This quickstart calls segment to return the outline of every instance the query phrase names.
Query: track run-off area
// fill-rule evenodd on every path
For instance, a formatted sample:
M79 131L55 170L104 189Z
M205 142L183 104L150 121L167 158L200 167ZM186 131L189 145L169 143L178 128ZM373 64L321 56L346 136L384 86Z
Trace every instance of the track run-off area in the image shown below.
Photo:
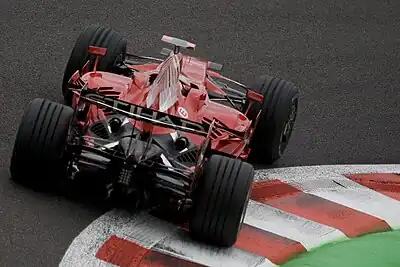
M297 256L316 249L321 246L334 242L357 238L369 233L393 231L400 228L400 165L328 165L324 166L293 167L264 170L258 170L245 220L245 224L234 247L221 249L191 241L185 227L166 222L146 213L131 214L123 210L113 210L106 213L93 222L75 238L60 263L59 267L80 266L119 266L123 267L156 266L170 267L175 266L257 266L269 267L283 266ZM360 257L355 250L354 258Z

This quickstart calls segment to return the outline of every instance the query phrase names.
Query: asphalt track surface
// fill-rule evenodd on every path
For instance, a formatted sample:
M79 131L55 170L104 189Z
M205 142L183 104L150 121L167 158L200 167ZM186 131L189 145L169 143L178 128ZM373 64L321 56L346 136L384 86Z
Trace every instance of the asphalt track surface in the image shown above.
M60 100L60 84L65 64L77 35L87 24L99 22L116 28L130 39L130 51L156 54L163 45L159 40L164 33L195 41L199 55L224 64L223 73L248 84L259 74L268 74L284 77L298 84L301 89L301 110L292 140L284 156L274 167L323 164L400 163L400 122L400 2L396 0L331 0L229 1L225 0L187 1L156 0L152 1L96 1L53 1L1 0L0 6L0 112L2 116L0 130L0 266L55 266L75 236L103 211L84 203L74 203L55 196L43 195L18 186L9 181L8 168L10 154L19 119L28 102L36 96Z

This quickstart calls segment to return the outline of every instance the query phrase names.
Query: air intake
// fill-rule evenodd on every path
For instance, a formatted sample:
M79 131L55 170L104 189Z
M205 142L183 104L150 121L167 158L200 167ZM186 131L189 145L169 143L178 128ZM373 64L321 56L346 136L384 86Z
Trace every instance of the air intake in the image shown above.
M91 129L91 132L98 136L100 138L104 139L108 139L110 136L105 124L101 122L96 122L98 123L93 124L90 129Z
M198 150L198 149L194 148L196 149L191 149L184 152L178 155L176 159L180 162L183 163L194 163L196 162L196 158Z

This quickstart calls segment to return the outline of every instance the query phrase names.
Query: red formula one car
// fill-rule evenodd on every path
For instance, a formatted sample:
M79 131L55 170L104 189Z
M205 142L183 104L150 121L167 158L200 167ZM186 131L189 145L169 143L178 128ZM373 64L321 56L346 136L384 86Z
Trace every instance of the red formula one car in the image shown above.
M78 38L67 63L62 89L66 105L43 99L34 99L29 105L21 121L16 138L10 168L12 179L37 186L61 185L95 176L93 187L103 187L106 198L114 198L139 208L151 209L160 206L189 214L189 230L194 239L220 246L230 246L234 244L243 221L254 176L254 167L248 162L272 163L280 157L285 149L291 135L298 107L298 88L291 83L278 78L260 77L249 87L218 74L221 65L181 53L181 49L194 50L195 44L165 35L161 40L172 45L171 49L162 49L163 59L127 54L127 42L117 31L101 26L88 26Z

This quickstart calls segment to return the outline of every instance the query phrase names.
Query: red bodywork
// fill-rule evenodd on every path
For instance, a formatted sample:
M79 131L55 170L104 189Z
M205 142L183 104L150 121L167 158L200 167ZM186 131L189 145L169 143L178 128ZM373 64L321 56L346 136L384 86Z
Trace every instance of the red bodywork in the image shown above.
M183 83L183 88L188 90L188 94L181 93L175 105L168 109L166 113L173 115L182 117L197 122L202 122L204 119L210 122L216 119L221 122L227 127L234 130L246 133L246 138L241 138L237 137L227 132L218 130L218 122L212 135L211 144L211 148L228 154L234 157L246 159L249 153L248 142L252 135L252 123L243 113L231 107L225 105L210 101L206 90L211 91L224 95L226 93L210 80L207 75L219 78L226 78L221 75L208 69L210 63L206 61L186 55L181 55L180 70L181 74L191 82L188 84ZM132 78L107 72L94 71L85 73L80 77L83 81L88 83L89 88L108 87L113 88L102 92L102 94L117 97L121 100L129 102L138 105L145 106L147 95L150 89L150 76L157 73L157 68L159 64L130 65L135 71ZM138 120L134 126L140 130L146 130L150 127L153 134L166 134L174 132L176 130L155 126L149 125ZM89 123L93 123L98 121L107 119L107 113L95 105L91 105L89 112ZM190 141L199 146L204 139L204 137L193 134L187 133L186 134ZM259 94L252 92L247 96L259 101ZM73 108L76 105L78 96L76 94L73 100ZM131 119L132 124L135 121Z

